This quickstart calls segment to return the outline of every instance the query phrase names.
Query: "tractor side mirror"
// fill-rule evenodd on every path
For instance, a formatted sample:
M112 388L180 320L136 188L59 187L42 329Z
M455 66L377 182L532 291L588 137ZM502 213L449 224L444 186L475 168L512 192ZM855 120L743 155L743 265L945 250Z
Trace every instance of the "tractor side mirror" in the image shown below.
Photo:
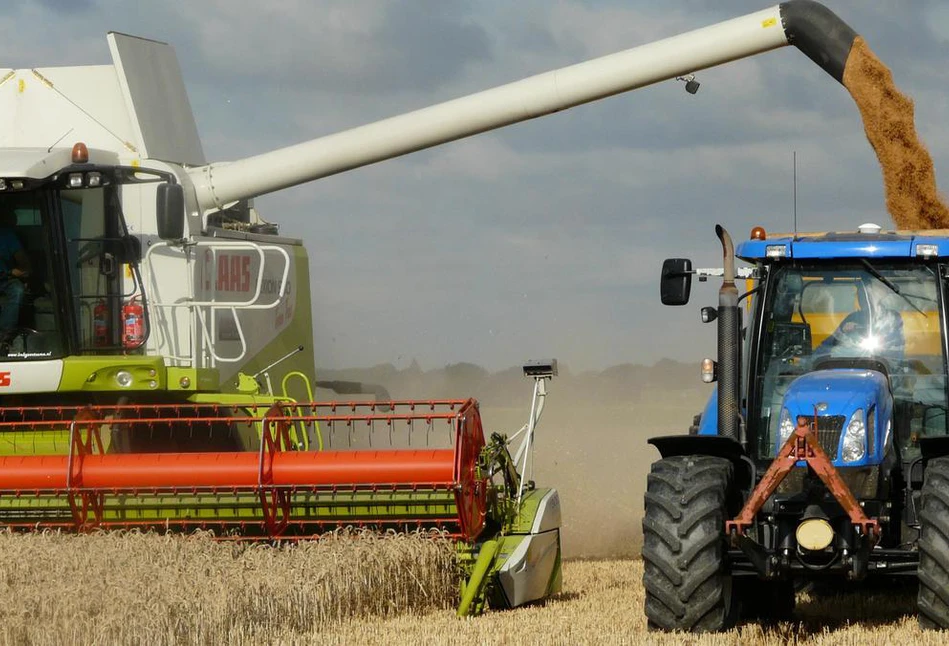
M184 237L184 190L180 184L163 183L158 185L156 197L156 212L158 235L164 240L178 240Z
M673 258L664 260L661 273L660 292L662 304L676 306L686 305L689 301L692 275L692 262L688 259Z

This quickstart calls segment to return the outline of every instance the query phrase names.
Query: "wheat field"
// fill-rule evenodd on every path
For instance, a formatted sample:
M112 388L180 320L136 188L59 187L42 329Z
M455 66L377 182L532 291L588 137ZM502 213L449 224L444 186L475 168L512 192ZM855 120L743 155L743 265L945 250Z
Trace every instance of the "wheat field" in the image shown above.
M546 603L510 611L493 611L475 619L455 618L457 577L452 544L437 538L399 535L379 536L341 532L317 541L282 547L215 542L207 536L100 534L82 536L0 534L0 644L437 644L693 644L697 645L860 644L945 644L945 635L920 631L915 624L915 593L909 586L894 591L880 588L822 596L799 595L798 621L768 627L746 624L722 635L663 635L647 632L643 613L642 564L636 560L577 560L564 563L564 592Z

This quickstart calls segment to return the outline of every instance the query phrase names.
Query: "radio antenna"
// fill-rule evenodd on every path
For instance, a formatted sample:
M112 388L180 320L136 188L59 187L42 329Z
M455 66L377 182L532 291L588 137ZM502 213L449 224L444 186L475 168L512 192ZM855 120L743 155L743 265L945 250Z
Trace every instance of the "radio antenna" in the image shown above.
M797 214L797 189L796 166L796 149L793 153L792 161L793 191L793 225L794 237L797 238L798 229Z

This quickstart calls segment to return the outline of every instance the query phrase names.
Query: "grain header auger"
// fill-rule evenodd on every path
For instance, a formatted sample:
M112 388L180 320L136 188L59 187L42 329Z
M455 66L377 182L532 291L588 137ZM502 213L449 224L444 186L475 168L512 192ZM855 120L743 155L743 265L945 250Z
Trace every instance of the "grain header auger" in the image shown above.
M253 197L672 78L683 77L690 93L698 88L693 72L793 43L839 80L853 33L817 2L794 0L738 18L337 134L230 163L206 163L173 49L162 43L110 32L111 65L0 71L0 217L3 258L0 313L0 519L13 528L216 527L224 534L267 538L310 535L345 523L393 527L440 527L459 538L468 575L460 612L478 611L489 598L494 605L519 605L559 590L559 502L556 491L531 487L526 472L538 407L533 405L520 453L512 457L500 435L485 441L474 401L320 404L312 400L313 358L309 278L305 248L256 213ZM534 367L536 405L554 368ZM421 449L415 442L446 434L449 450ZM380 436L406 444L400 448L379 450ZM403 434L359 432L404 424ZM373 389L349 383L351 392Z

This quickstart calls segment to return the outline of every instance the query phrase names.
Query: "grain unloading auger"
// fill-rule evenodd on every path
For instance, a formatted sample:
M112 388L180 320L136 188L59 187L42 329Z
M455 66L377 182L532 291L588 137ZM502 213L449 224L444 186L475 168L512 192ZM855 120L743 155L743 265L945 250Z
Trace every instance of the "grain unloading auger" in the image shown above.
M6 254L0 277L0 422L0 473L0 514L13 527L208 526L265 537L307 534L348 521L391 527L440 526L460 538L468 572L461 612L478 610L489 595L497 604L514 605L546 596L559 588L559 506L555 491L524 487L537 408L533 407L522 450L513 460L499 437L485 442L473 402L395 403L349 413L351 424L399 424L401 411L411 420L444 421L455 444L449 452L403 450L356 453L321 444L318 426L334 423L333 405L312 402L313 348L298 343L313 338L306 253L300 241L278 235L277 227L258 216L252 197L680 76L691 93L697 88L692 72L794 43L838 80L855 34L819 3L794 0L746 16L316 140L230 163L206 163L173 50L165 44L113 33L108 36L113 65L0 71L0 203ZM513 563L531 565L521 572L504 568ZM534 393L537 402L546 376L540 376Z

